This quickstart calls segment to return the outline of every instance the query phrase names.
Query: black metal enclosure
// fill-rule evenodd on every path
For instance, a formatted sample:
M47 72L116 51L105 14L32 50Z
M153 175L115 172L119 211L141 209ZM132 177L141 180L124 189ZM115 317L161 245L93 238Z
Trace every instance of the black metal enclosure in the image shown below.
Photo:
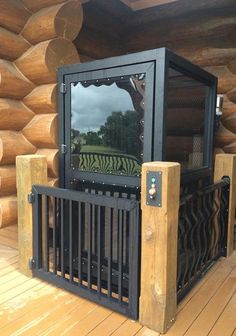
M153 161L173 161L181 163L182 194L185 193L187 183L204 187L211 182L214 122L217 79L205 71L164 48L81 64L66 66L58 70L60 92L59 98L60 162L60 188L32 187L35 196L34 209L34 270L35 274L72 291L134 318L138 318L140 255L141 251L140 238L140 191L142 163ZM185 288L187 281L187 273L191 283L193 272L188 270L188 261L179 268L179 281ZM186 246L184 232L183 214L186 208L185 203L181 207L180 223L179 254L183 252L181 248ZM206 266L216 256L212 255L208 258L202 255ZM202 215L205 198L204 197L199 204ZM192 235L196 222L192 221L193 226L187 230ZM219 226L225 224L217 217ZM187 249L184 261L189 260Z
M60 186L76 189L76 181L85 181L116 186L140 187L141 163L155 161L173 161L181 163L183 180L187 178L193 179L211 175L212 161L214 120L215 110L217 78L164 48L144 52L63 67L58 71L60 89L59 104L61 156L60 161Z

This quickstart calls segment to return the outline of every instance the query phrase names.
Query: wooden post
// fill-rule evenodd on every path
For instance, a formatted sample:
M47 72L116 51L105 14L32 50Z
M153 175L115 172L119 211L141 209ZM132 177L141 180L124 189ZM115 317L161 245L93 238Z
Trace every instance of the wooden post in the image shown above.
M227 249L227 256L229 256L233 253L234 247L234 227L235 223L236 195L236 155L230 154L217 154L215 160L214 182L219 180L223 178L221 177L228 176L230 179L230 188L229 205L228 222L228 226Z
M32 205L28 201L28 194L31 192L33 184L42 184L47 185L47 166L46 157L41 155L20 155L22 156L17 156L16 161L17 190L18 206L18 232L19 254L19 261L20 271L26 275L32 277L32 272L29 268L29 259L33 257L32 242L33 233L32 220Z
M158 332L163 333L167 331L174 321L176 313L177 303L176 278L177 280L177 245L178 223L178 218L180 191L180 167L179 163L161 162L143 163L142 170L142 187L141 198L142 216L141 279L140 314L140 322L144 325ZM147 205L146 192L146 176L148 171L161 172L162 178L162 185L161 189L162 195L162 203L161 207L156 207Z

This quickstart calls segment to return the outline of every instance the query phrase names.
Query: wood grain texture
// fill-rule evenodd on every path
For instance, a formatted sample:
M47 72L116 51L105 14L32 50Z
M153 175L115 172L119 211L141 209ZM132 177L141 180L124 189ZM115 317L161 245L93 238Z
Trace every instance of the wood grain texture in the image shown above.
M144 163L142 167L142 191L141 195L142 219L142 236L141 259L141 282L140 307L140 314L139 319L141 324L161 333L165 332L170 328L174 321L176 313L177 300L176 293L177 261L177 234L178 222L180 179L180 165L177 163L154 162L150 163ZM159 171L162 175L162 207L147 206L146 202L146 175L148 171Z
M27 79L15 66L14 64L8 61L2 60L0 60L0 97L5 98L12 98L19 99L25 96L31 92L34 87L34 84Z
M20 56L30 48L30 43L26 40L20 35L11 32L5 29L0 27L0 41L1 39L0 48L0 57L5 59L8 60L14 60Z
M224 147L230 144L231 143L236 141L236 134L230 131L221 124L220 127L215 136L215 145L220 147Z
M52 40L42 42L32 47L25 53L19 58L15 62L15 63L19 70L31 81L38 85L45 84L55 83L57 81L57 77L56 72L57 68L66 64L79 63L79 57L76 49L72 42L66 39L61 38L57 38Z
M24 154L31 154L36 152L36 148L24 137L21 133L12 131L0 131L0 164L2 165L11 164L15 164L15 159L17 155Z
M59 166L58 168L59 161L58 163L59 157L59 150L57 149L47 149L43 148L45 149L38 149L36 153L36 154L40 155L44 155L46 157L47 161L48 173L49 177L58 177L58 172Z
M72 295L59 288L38 280L22 276L17 266L18 256L16 236L18 226L14 225L0 230L0 283L4 285L5 292L0 294L0 331L2 336L13 335L19 333L32 336L36 334L43 335L74 335L73 326L83 334L91 336L159 336L161 335L138 323L111 311L106 316L101 312L96 304ZM229 295L236 290L235 274L236 268L236 253L226 259L222 258L194 288L180 304L174 326L167 332L165 336L208 336L210 330L225 336L235 336L232 332L235 327L235 318L236 310L233 297ZM5 237L13 233L11 241ZM95 320L94 315L100 316Z
M57 148L58 146L58 121L57 114L43 114L41 115L36 115L30 122L22 131L23 134L32 144L38 148Z
M16 194L16 170L14 165L10 165L12 166L0 166L0 196L4 196L14 194Z
M50 7L45 8L39 11L35 14L31 16L24 28L22 34L30 43L35 44L47 40L53 39L59 37L65 38L70 40L74 40L77 35L78 35L82 25L83 19L83 12L81 4L79 0L70 0L61 4Z
M1 0L0 3L0 25L5 28L9 29L11 31L18 33L20 33L30 16L30 12L24 6L21 1L15 0Z
M24 156L17 156L16 162L17 180L17 191L18 213L18 229L19 251L19 261L20 269L22 273L28 276L32 276L32 271L28 267L28 263L29 259L33 257L32 248L32 241L33 237L32 232L32 204L28 203L27 195L31 192L33 184L40 184L47 185L47 165L45 156L35 155L26 155Z
M36 12L43 8L44 8L56 5L57 4L63 3L66 0L39 0L35 1L29 0L21 0L23 4L26 8L32 12Z
M28 108L20 101L16 100L0 98L0 129L3 130L20 130L27 125L34 116L34 113Z
M0 197L0 228L12 225L17 221L17 199L15 194L14 196L12 196Z
M48 84L46 85L42 85L38 86L28 95L23 99L24 104L31 109L34 113L39 114L56 113L57 111L57 84Z

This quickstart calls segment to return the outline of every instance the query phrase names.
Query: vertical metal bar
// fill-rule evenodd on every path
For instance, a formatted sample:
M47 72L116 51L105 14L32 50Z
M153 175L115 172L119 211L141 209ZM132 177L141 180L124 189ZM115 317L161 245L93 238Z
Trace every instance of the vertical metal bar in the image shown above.
M112 293L112 235L113 217L112 208L109 208L109 212L108 227L108 275L107 273L108 281L107 289L108 291L108 297L111 297Z
M35 196L35 201L33 204L33 259L35 260L36 266L35 264L36 269L38 269L42 268L42 196L36 192L36 190L33 191L33 192Z
M45 200L44 198L45 204L45 239L45 261L44 268L45 272L49 272L49 200L48 196L45 195Z
M129 262L129 244L128 237L129 233L128 228L129 228L128 224L128 220L129 216L127 215L127 211L124 211L124 231L123 229L124 233L124 256L125 262L124 260L125 266L126 267L128 268Z
M123 289L122 291L123 277L123 217L123 212L122 210L118 210L118 297L120 302L122 301Z
M88 284L88 288L91 289L91 258L92 240L92 225L91 212L92 208L91 204L88 204L88 247L87 251L88 255L87 262L87 272L88 276L87 278Z
M137 203L135 208L130 211L129 222L129 280L129 304L130 314L131 318L136 319L138 318L138 311L139 305L138 307L139 291L139 274L140 246L140 232L139 209Z
M70 282L73 282L73 238L72 221L72 200L69 200L69 276Z
M61 212L60 210L61 218L61 244L60 248L61 260L61 275L64 279L65 275L64 262L64 200L62 199L60 199L60 204Z
M78 281L79 285L82 285L82 225L81 221L82 213L82 209L81 202L78 202Z
M56 274L57 274L57 200L54 196L53 198L53 273Z
M102 207L98 206L98 210L97 215L98 216L97 221L97 292L100 293L101 291L101 245L102 241L101 236L101 208Z

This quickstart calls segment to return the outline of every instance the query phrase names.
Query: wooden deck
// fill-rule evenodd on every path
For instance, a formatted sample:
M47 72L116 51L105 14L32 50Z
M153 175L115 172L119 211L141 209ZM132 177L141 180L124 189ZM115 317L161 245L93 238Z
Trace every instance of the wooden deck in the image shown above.
M0 229L0 336L39 335L66 335L81 336L85 335L96 336L106 336L110 335L117 336L158 336L158 334L144 328L138 323L130 320L123 316L43 282L38 279L30 279L20 273L18 269L17 230L16 226ZM236 253L231 258L220 260L197 285L183 302L179 305L177 319L174 325L166 335L171 336L236 336Z

